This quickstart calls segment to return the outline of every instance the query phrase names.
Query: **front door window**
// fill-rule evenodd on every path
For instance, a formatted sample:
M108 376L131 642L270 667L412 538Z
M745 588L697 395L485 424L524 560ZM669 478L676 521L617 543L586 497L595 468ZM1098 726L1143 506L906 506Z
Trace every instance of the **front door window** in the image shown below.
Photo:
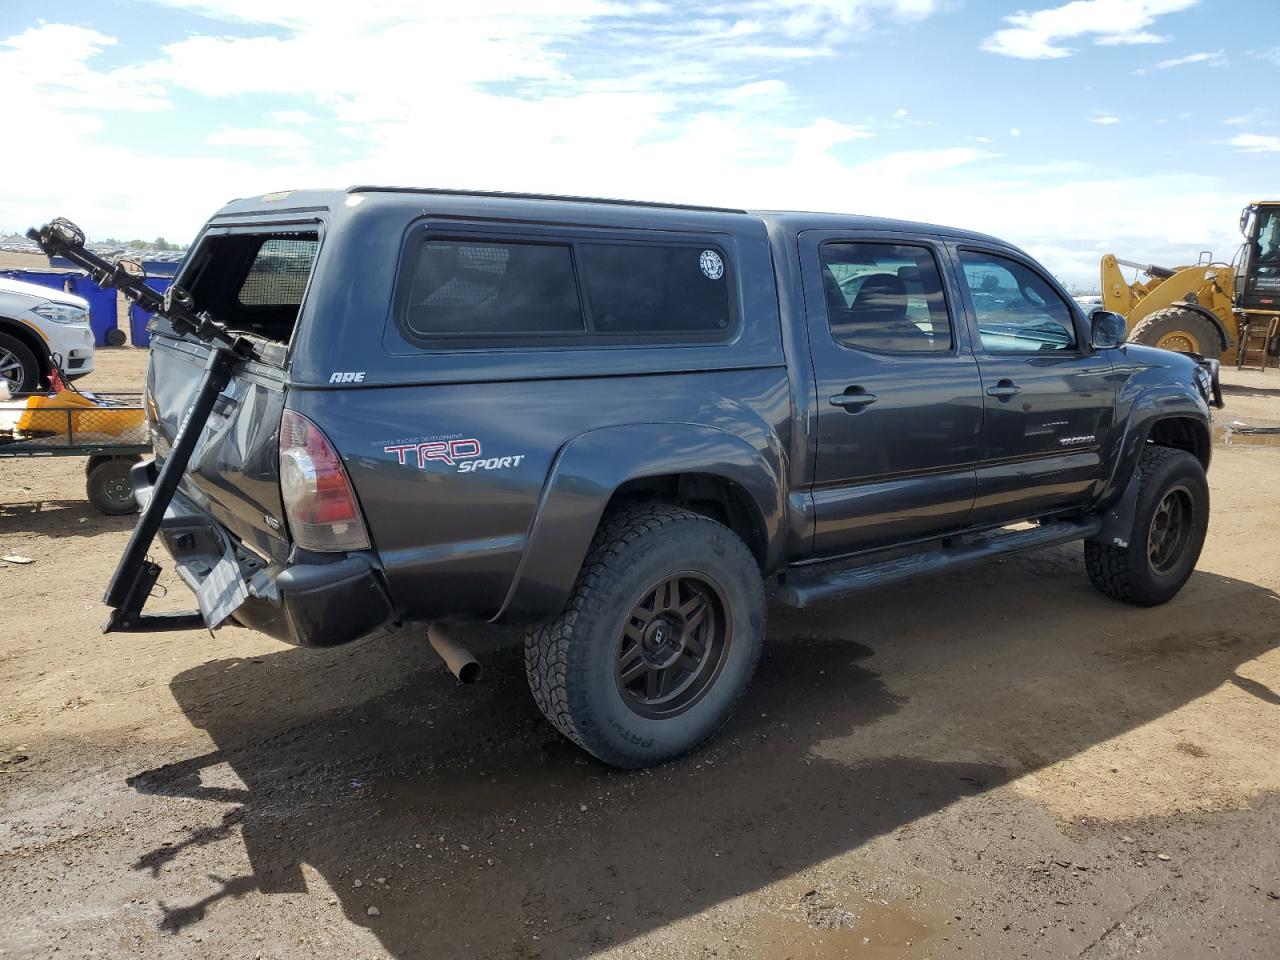
M960 258L971 295L983 348L990 353L1015 353L1047 351L1072 351L1078 348L1070 309L1058 294L1036 273L1014 260L983 252L961 251Z

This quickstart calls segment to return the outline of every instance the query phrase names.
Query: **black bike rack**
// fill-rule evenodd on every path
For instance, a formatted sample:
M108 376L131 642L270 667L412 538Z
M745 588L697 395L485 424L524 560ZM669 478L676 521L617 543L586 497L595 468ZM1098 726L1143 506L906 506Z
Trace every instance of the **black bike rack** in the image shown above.
M203 312L197 312L188 293L174 284L162 295L147 286L139 265L130 261L107 261L85 248L85 235L73 222L60 218L26 233L48 256L61 256L85 270L103 288L113 287L146 310L166 317L177 333L193 335L212 347L197 391L105 592L104 601L111 610L102 632L125 631L137 632L195 628L204 624L203 615L197 611L149 614L141 612L158 579L162 567L148 557L166 511L189 464L199 438L220 393L227 387L241 361L258 358L258 348L252 340L235 334Z

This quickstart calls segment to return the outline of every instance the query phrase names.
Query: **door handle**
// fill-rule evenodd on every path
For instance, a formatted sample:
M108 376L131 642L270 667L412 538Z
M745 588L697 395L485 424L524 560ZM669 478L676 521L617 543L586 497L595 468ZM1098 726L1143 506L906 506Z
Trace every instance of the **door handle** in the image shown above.
M834 406L841 407L854 412L877 401L877 395L863 391L859 388L852 388L862 392L848 392L830 397L828 402Z
M1004 400L1017 395L1021 392L1021 388L1008 379L1002 379L997 384L990 387L986 390L986 395Z

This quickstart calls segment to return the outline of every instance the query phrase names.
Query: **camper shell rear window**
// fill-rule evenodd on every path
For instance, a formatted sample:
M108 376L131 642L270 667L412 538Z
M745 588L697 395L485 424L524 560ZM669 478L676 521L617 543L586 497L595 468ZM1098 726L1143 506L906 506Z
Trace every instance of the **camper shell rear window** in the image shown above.
M205 237L182 274L182 280L198 310L205 311L231 330L286 344L291 338L319 246L319 233L312 230L233 233Z
M421 346L466 345L468 341L538 344L633 342L718 342L730 338L736 325L735 294L727 255L718 243L705 239L582 237L547 234L511 236L486 235L456 236L422 230L408 241L401 267L395 306L396 326L408 342Z

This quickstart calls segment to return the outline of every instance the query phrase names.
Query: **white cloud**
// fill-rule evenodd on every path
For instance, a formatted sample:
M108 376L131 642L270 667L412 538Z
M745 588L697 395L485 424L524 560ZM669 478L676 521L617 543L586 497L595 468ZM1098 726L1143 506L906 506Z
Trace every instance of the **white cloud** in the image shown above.
M1220 50L1212 52L1198 52L1183 56L1159 61L1153 65L1153 69L1161 70L1199 63L1205 63L1216 66L1225 63L1224 51Z
M171 107L164 86L149 79L137 67L124 67L106 71L94 70L88 63L116 42L115 38L85 27L60 24L42 24L0 41L0 75L3 79L6 125L12 130L21 130L24 138L34 143L47 136L93 133L103 127L102 113L163 111Z
M935 137L929 150L880 147L905 117L864 122L857 112L821 114L772 71L795 52L824 50L935 11L931 1L799 3L727 0L706 6L703 19L647 20L654 8L577 0L549 0L541 4L472 0L461 10L440 15L416 0L365 0L357 10L306 0L199 0L203 10L241 22L231 35L187 36L142 65L113 69L96 67L114 39L80 27L0 41L0 59L49 43L60 58L59 85L47 80L49 47L27 60L19 83L5 86L10 111L24 102L51 118L64 149L43 154L0 183L0 225L24 227L63 213L79 220L91 235L189 236L226 199L293 187L379 182L602 195L736 206L840 210L956 224L998 234L1044 255L1051 270L1069 278L1095 278L1099 247L1157 260L1168 249L1194 250L1232 232L1245 188L1214 177L1114 176L1108 163L1014 167L990 147L991 137ZM111 92L109 107L133 111L163 111L181 96L186 135L154 151L108 135L91 109L103 90ZM92 158L95 178L84 177L85 158ZM197 0L167 0L191 9Z
M1022 10L1003 18L1009 26L990 35L981 44L982 49L992 53L1023 59L1055 59L1072 55L1077 50L1062 42L1090 38L1098 45L1159 43L1166 39L1146 30L1162 15L1188 9L1196 4L1198 0L1073 0L1061 6L1030 12Z
M1256 134L1240 134L1233 137L1228 141L1231 145L1244 152L1253 153L1269 153L1280 152L1280 136Z
M1102 35L1094 41L1097 46L1136 45L1158 44L1169 42L1171 37L1140 31L1135 33Z
M908 110L904 108L898 108L894 113L894 117L898 119L905 119L909 114Z
M225 127L206 136L204 143L213 146L260 147L287 150L301 149L311 145L312 141L306 137L292 130L265 128L235 128Z
M1114 125L1120 123L1120 119L1114 115L1106 114L1098 114L1089 118L1091 123L1102 125Z
M276 123L290 125L304 125L315 122L317 118L308 112L300 110L276 110L269 113L271 120Z
M718 101L729 106L759 110L778 106L789 98L789 92L786 84L782 80L771 79L750 82L727 90L717 96Z

